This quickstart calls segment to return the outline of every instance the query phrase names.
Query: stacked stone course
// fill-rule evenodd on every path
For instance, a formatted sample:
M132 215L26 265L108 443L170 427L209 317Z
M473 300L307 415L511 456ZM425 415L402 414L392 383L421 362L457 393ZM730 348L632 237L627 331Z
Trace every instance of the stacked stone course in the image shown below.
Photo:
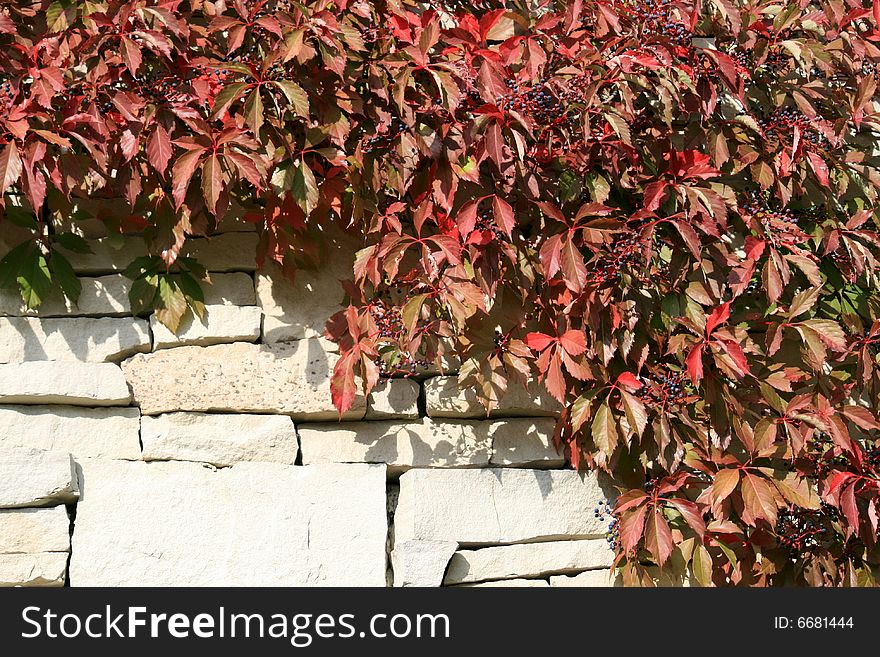
M340 419L330 402L329 379L336 357L333 344L322 338L324 324L343 298L339 279L347 277L357 244L349 235L328 235L328 266L289 282L275 269L254 271L256 234L237 224L224 233L189 243L186 250L208 268L213 283L205 288L207 316L189 320L175 336L152 317L132 317L123 268L144 249L133 239L118 249L96 229L90 234L92 254L68 254L84 285L76 305L57 293L34 312L23 307L14 290L0 290L0 586L111 585L610 586L613 556L604 537L607 529L591 512L612 494L594 477L569 470L551 442L558 406L539 386L512 391L488 417L471 390L460 390L454 371L384 382ZM0 241L0 254L15 243Z

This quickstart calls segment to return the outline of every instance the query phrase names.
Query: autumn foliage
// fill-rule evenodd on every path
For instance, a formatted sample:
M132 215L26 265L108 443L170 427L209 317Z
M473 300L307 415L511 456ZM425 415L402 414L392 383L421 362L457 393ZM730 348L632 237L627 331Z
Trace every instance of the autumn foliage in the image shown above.
M0 282L18 286L26 303L37 306L56 282L74 300L79 286L64 253L89 248L70 228L81 218L103 219L116 239L145 239L152 255L131 265L135 309L153 309L173 328L187 311L203 311L198 262L178 256L188 236L208 234L231 215L261 226L259 262L276 261L290 274L321 259L321 228L335 223L364 238L345 288L349 305L326 326L341 352L331 387L340 412L384 377L455 368L491 410L508 388L538 380L564 407L555 438L575 467L605 470L622 492L614 508L618 562L627 584L651 584L660 575L705 585L867 585L876 582L880 517L878 217L880 10L879 0L480 0L476 1L246 0L25 1L0 3L0 219L30 230L33 235L2 260Z

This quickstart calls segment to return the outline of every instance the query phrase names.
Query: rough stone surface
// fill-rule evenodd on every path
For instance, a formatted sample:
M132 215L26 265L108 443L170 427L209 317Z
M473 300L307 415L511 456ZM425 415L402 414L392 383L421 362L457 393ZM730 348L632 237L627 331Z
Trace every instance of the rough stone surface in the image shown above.
M20 448L2 448L0 452L0 508L10 508L50 506L77 501L79 495L78 481L73 459L69 453Z
M204 319L200 319L191 314L180 326L177 335L173 333L156 319L155 315L151 317L150 324L153 336L153 348L157 349L188 345L206 346L210 345L235 342L254 342L260 337L261 313L257 306L239 307L228 305L212 305L206 307Z
M612 579L610 569L602 569L586 571L573 576L569 576L563 575L550 577L550 587L607 587L622 586L619 577Z
M92 253L76 253L68 250L60 249L78 274L95 275L122 272L134 259L147 255L146 243L141 239L131 238L120 241L112 237L88 241Z
M292 421L288 416L278 415L172 413L153 417L146 416L142 418L141 433L144 460L179 460L203 462L222 467L245 461L257 461L294 464L298 453L297 435Z
M322 336L328 318L341 309L344 291L339 281L351 278L355 252L363 246L363 241L332 228L325 240L328 247L328 253L322 266L315 271L299 270L292 284L283 274L277 265L271 265L257 275L256 284L258 302L266 316L264 322L264 340L268 343Z
M154 463L90 460L83 461L84 496L78 505L69 578L72 586L286 586L309 585L385 586L386 563L385 475L382 467L362 465L336 465L297 467L265 463L244 463L216 471L191 463Z
M415 382L409 379L389 379L380 382L371 392L367 401L367 409L365 419L369 420L384 419L415 419L419 417L418 400L420 392L420 386Z
M106 406L127 405L131 400L131 395L120 367L111 363L35 361L23 363L0 365L0 404L63 404L93 406ZM162 379L157 375L156 381Z
M428 416L434 417L485 418L487 414L485 408L479 401L473 388L460 389L457 376L442 376L427 379L423 382ZM549 395L541 384L535 383L527 390L518 385L512 384L497 406L489 413L489 417L546 416L557 416L561 408L558 402Z
M64 585L68 555L66 552L47 552L30 554L0 554L0 587L60 587Z
M603 537L608 527L588 512L606 498L595 475L566 470L560 471L491 468L476 470L412 469L400 477L400 497L395 515L395 535L397 541L418 540L451 540L467 546L499 544L541 540Z
M456 586L463 588L468 587L518 588L537 587L550 587L549 583L545 580L539 579L511 579L477 583L461 584Z
M0 406L0 448L14 448L29 447L38 449L68 452L76 458L95 457L135 460L142 458L139 439L140 425L140 414L136 408L89 408L73 406Z
M391 559L395 587L438 587L441 583L448 564L457 547L457 543L448 541L408 541L397 544L391 554Z
M444 584L451 584L526 577L539 577L547 575L582 571L590 569L611 567L614 560L614 553L604 539L558 541L491 547L475 550L457 551L450 561Z
M389 474L395 475L412 467L472 467L488 465L491 444L488 434L488 423L437 422L424 418L418 421L406 423L392 422L367 422L302 425L298 426L304 463L354 462L383 463L389 466Z
M43 319L24 317L0 317L0 363L12 363L30 361L77 361L104 362L119 359L138 352L150 351L150 333L146 321L132 318L75 318Z
M259 237L256 233L236 232L217 235L207 238L190 239L185 242L183 255L194 258L210 272L251 271L256 270L256 253Z
M251 274L242 272L234 272L230 273L210 273L211 284L202 284L206 305L218 305L251 306L256 305L256 298L254 282Z
M553 435L556 421L551 418L535 418L533 419L510 419L493 422L490 429L493 451L490 461L492 465L502 466L556 468L563 467L565 463L564 456L557 451L553 444Z
M144 414L152 415L172 411L230 411L283 413L300 420L331 420L339 417L332 405L329 387L330 375L337 356L329 351L333 346L323 340L303 340L294 343L271 345L258 345L243 343L205 347L186 346L135 356L121 365L133 390L134 400ZM365 400L359 396L344 419L361 419L365 411Z
M0 554L50 552L68 552L70 543L69 532L69 519L64 505L52 508L28 509L12 509L0 511Z

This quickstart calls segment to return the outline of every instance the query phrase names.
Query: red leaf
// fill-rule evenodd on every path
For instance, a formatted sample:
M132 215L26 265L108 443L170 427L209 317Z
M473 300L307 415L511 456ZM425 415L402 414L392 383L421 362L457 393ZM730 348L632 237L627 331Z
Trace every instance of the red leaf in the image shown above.
M496 225L510 238L515 225L515 220L512 206L498 196L493 196L493 211Z
M648 507L643 505L634 512L623 514L620 523L620 536L622 551L629 552L637 547L642 537L644 530L646 515Z
M812 151L807 151L806 156L817 179L820 184L825 187L829 187L828 168L823 158L818 154Z
M650 212L655 212L663 200L668 183L662 180L648 184L645 189L643 201L644 209Z
M706 528L705 522L698 506L694 503L687 500L677 499L667 499L682 515L687 523L699 537L701 542L705 534Z
M331 395L332 403L341 416L353 406L357 391L355 375L355 364L358 359L357 354L353 351L345 354L335 363L333 374L331 378Z
M179 210L185 199L188 186L191 179L200 162L202 156L205 152L203 148L198 150L188 151L177 159L172 170L172 191L176 206Z
M584 331L572 330L566 332L558 338L559 345L571 356L577 356L582 354L586 349L586 339Z
M170 138L167 132L161 124L157 124L153 132L147 145L147 152L151 165L161 174L163 174L171 157L173 149Z
M617 377L617 383L622 385L631 391L639 390L643 385L637 378L636 376L629 372L625 372Z
M121 39L122 45L122 55L124 63L129 70L132 76L136 75L137 71L141 64L142 58L140 46L135 42L129 38L123 36Z
M689 353L686 359L686 366L690 377L695 384L699 382L703 377L703 363L702 361L704 345L700 344L694 346Z
M729 319L730 314L729 310L730 302L725 302L713 310L708 317L706 323L706 335L709 336L713 332L715 328Z
M22 171L22 162L16 145L14 141L10 141L0 154L0 194L2 194L13 184L20 178Z
M667 521L659 510L653 510L649 515L647 519L645 532L646 546L649 551L654 557L659 565L663 565L667 561L673 550L673 542L672 533Z
M206 160L202 166L202 188L207 207L212 213L216 211L216 205L224 185L223 174L218 156L212 154Z
M525 342L528 347L536 351L543 351L556 342L556 338L550 336L539 332L531 332L525 336Z

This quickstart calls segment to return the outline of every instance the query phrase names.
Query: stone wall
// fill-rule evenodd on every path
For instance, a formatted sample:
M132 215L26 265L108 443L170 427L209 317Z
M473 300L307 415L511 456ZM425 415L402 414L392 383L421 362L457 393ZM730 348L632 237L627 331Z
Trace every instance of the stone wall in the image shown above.
M551 443L557 405L537 388L512 391L488 418L471 391L460 391L454 373L424 378L390 380L354 406L340 422L330 402L329 377L334 361L333 345L321 337L324 323L342 298L338 279L347 276L355 246L346 235L328 237L332 251L326 270L301 274L293 285L273 270L254 272L255 234L244 230L193 241L187 248L211 271L212 285L206 289L207 316L173 335L152 317L131 317L127 294L130 283L120 272L141 251L135 241L117 252L106 239L94 239L92 255L69 254L83 282L83 296L73 305L58 294L35 311L23 309L14 290L0 290L0 585L57 586L213 585L502 586L610 586L613 555L605 539L607 521L593 513L608 495L596 478L569 471Z

